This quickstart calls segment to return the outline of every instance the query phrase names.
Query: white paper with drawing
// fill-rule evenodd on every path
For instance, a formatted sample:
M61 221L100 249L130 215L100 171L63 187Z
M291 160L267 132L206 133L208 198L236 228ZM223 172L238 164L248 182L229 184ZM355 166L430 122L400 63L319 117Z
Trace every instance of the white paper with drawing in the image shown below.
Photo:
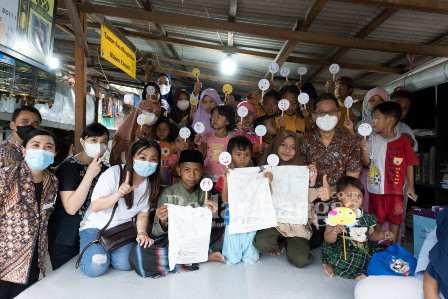
M275 211L273 207L271 192L268 179L264 177L259 167L251 167L249 168L230 170L228 177L229 219L229 234L244 233L264 229L277 226L277 222L275 216Z
M210 209L201 207L193 208L190 206L181 206L168 204L168 227L169 249L168 257L170 270L173 270L176 264L187 264L203 262L207 261L209 246L211 229L212 215Z
M308 220L308 199L309 177L309 169L305 166L277 166L272 168L273 177L272 188L272 195L274 207L276 211L276 218L279 223L299 224L307 224Z

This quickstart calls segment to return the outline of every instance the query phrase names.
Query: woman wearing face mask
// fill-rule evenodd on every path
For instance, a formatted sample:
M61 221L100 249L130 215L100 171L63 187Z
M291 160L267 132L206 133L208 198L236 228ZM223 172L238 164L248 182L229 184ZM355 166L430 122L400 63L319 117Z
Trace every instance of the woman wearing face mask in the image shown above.
M109 136L109 132L107 128L101 124L97 123L92 123L83 130L80 142L83 148L79 154L69 157L59 165L56 174L59 181L59 191L55 206L55 210L52 214L49 221L48 235L49 241L49 253L53 270L55 270L67 262L79 253L79 231L80 223L84 216L91 202L91 195L100 175L109 167L104 161L104 155L108 147Z
M40 271L45 275L45 259L47 243L47 228L48 218L53 210L54 202L58 187L57 177L46 169L53 163L57 145L53 134L45 130L37 129L28 134L23 140L23 150L24 160L0 169L0 220L0 298L13 298L38 280Z
M111 165L116 165L124 163L129 155L130 145L140 138L155 138L155 130L154 125L161 114L160 89L158 85L153 82L148 82L144 87L142 95L142 100L137 107L123 122L118 129L113 139L113 143L109 160ZM146 115L146 123L143 125L138 125L137 120L138 116L142 114Z
M190 106L189 95L185 89L177 90L174 96L174 105L171 110L170 117L176 124L180 124L185 126L189 126L191 122L192 118L193 108Z
M146 232L149 220L149 210L155 208L160 190L160 168L161 150L157 141L141 138L132 145L129 158L126 164L111 167L100 176L92 194L90 205L80 227L80 248L81 252L90 242L95 240L99 231L108 223L115 205L117 204L116 210L108 229L132 220L136 216L137 245L146 248L153 244L153 240L149 238ZM105 273L111 265L115 270L127 271L132 269L129 263L129 254L135 243L131 242L107 253L101 244L94 244L86 249L80 260L80 269L83 274L90 277L96 277Z
M174 90L172 86L172 81L170 75L166 73L160 73L156 76L155 80L157 83L160 89L161 99L162 104L165 109L169 114L170 110L174 107Z

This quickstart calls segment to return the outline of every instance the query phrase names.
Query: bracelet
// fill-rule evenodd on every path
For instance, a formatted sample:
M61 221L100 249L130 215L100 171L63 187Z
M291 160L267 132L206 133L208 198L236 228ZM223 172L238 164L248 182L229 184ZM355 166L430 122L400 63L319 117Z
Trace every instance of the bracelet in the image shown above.
M142 231L143 232L139 232L138 235L146 235L144 236L148 237L148 234L146 232Z

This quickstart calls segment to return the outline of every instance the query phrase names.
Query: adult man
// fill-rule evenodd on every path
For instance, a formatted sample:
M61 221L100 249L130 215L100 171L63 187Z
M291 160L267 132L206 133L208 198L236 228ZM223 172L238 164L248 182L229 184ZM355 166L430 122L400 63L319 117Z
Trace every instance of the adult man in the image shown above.
M39 112L36 108L29 106L23 106L14 110L10 124L10 128L12 132L11 136L6 140L0 142L0 167L8 166L18 161L23 161L23 148L22 144L23 140L27 134L36 129L40 128L40 125L42 118Z

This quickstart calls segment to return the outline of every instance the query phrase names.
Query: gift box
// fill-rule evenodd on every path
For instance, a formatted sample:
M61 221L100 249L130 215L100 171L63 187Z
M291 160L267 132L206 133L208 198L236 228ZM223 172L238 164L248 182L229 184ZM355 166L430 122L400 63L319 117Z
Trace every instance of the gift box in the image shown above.
M415 209L413 212L413 223L414 245L414 257L418 258L421 248L427 236L436 226L436 218L439 211L445 207L435 206L430 209Z

